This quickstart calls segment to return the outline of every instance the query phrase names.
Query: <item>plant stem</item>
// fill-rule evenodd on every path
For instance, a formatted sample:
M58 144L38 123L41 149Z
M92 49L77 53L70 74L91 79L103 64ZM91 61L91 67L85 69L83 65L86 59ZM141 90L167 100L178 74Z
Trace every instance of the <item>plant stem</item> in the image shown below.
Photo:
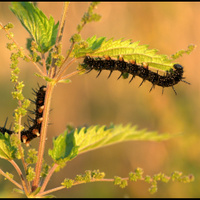
M79 73L81 71L78 70L73 72L69 74L67 74L67 75L60 78L59 80L63 80L75 75Z
M0 174L1 174L11 182L16 185L16 186L22 190L23 190L22 186L11 178L10 177L10 176L5 173L0 169Z
M50 103L53 90L54 84L50 83L47 84L47 88L46 95L44 104L45 106L43 116L43 121L41 129L41 135L38 153L38 161L37 161L35 170L36 176L33 182L32 189L33 191L38 187L41 169L42 165L42 161L44 153L45 144L47 131L48 119L50 107ZM65 3L64 6L63 14L61 18L61 23L59 27L58 35L56 41L57 44L61 41L64 28L65 20L69 2L67 3ZM56 72L56 68L55 64L56 60L54 59L53 58L52 65L52 66L50 70L49 77L52 78L55 76Z
M46 62L44 53L41 54L43 66L43 72L46 76L47 75L46 64L45 60Z
M60 43L61 42L64 28L66 17L67 12L69 5L70 2L64 2L64 6L62 15L59 26L58 35L56 39L56 44Z
M43 192L45 189L49 181L55 170L58 166L59 165L55 163L48 173L47 177L46 177L40 190L40 192Z
M23 50L21 48L18 44L10 34L8 30L5 29L1 23L0 22L0 27L8 34L13 42L14 44L15 42L15 46L16 45L18 50L21 51ZM40 73L44 76L45 76L45 75L36 63L34 62L33 61L30 57L31 56L26 55L23 51L23 53L25 56L26 57L32 61L32 62Z
M76 61L76 58L73 58L67 65L63 70L62 72L58 73L56 77L54 78L56 78L56 82L58 82L61 78L62 76L66 71L72 63Z
M69 4L69 2L65 2L64 5L63 11L60 22L62 23L59 24L59 28L56 40L56 43L54 47L54 51L58 53L58 47L62 39L64 28L66 17L67 12ZM52 64L50 72L50 78L53 78L57 73L57 66L55 65L56 61L56 58L53 58L52 63Z
M43 196L50 193L64 189L66 189L66 187L64 186L58 186L60 187L53 188L44 192L39 193L40 196ZM91 179L90 182L114 182L114 179ZM81 184L86 183L85 181L78 181L76 182L75 183L74 181L73 186ZM120 180L129 180L128 176L127 178L123 178Z
M26 180L23 175L20 169L16 163L15 164L14 160L9 160L9 162L13 165L17 172L20 177L23 187L25 194L28 196L29 193L27 189L25 180Z
M24 159L23 151L22 150L21 143L18 145L18 146L20 154L21 154L21 160L24 168L25 174L27 170L27 165ZM27 184L27 185L29 193L31 192L31 186L29 181ZM21 139L19 140L21 141Z
M26 173L27 169L27 167L26 163L24 159L24 154L22 150L21 141L21 123L22 117L20 114L18 122L19 129L18 132L18 136L20 143L18 146L20 155L21 155L21 159L22 163L25 173ZM27 183L28 191L30 194L31 190L30 182ZM20 108L22 107L22 103L19 99L18 104Z
M38 186L40 178L40 174L42 165L43 158L45 146L46 136L47 133L48 119L50 108L50 103L54 86L55 85L51 83L53 82L48 82L47 87L45 98L44 107L43 117L43 121L41 129L40 140L38 154L38 162L37 160L35 171L36 175L34 181L33 179L32 190L33 192Z

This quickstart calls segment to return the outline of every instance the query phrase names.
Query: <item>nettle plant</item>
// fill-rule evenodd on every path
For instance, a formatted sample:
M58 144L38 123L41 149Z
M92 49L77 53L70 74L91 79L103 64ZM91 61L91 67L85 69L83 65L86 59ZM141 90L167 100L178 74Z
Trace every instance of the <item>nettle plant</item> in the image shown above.
M53 148L48 150L48 154L52 159L52 164L47 164L44 159L45 142L51 142L46 139L50 107L54 86L60 83L70 83L70 77L78 74L82 75L94 69L98 71L97 77L103 70L110 70L109 78L114 70L121 72L120 77L125 79L132 75L131 82L136 75L142 78L142 83L146 80L152 83L152 89L157 85L163 88L168 87L172 87L176 95L176 92L173 86L181 81L190 84L183 80L183 67L173 61L185 53L189 54L194 49L194 45L189 45L187 50L181 50L169 57L165 55L159 55L155 49L148 49L148 45L139 45L139 42L131 42L131 40L120 40L107 39L104 37L97 38L94 36L86 39L82 39L80 34L85 25L93 21L97 21L102 17L94 12L98 2L90 3L87 13L86 11L77 27L77 32L70 39L71 44L65 55L61 55L62 49L62 39L65 21L69 3L64 3L64 7L61 19L56 25L53 17L47 18L43 12L37 8L34 4L26 2L13 2L10 8L13 13L17 16L23 26L30 34L30 38L27 39L27 52L15 41L11 30L14 26L10 23L4 25L0 24L1 29L5 32L8 39L7 47L11 52L10 60L11 80L14 85L12 93L13 98L18 101L18 106L14 111L14 125L13 130L6 128L6 121L4 126L0 128L0 157L8 161L13 165L21 180L21 184L15 181L13 175L0 169L0 173L8 180L16 186L15 191L23 194L27 197L51 197L53 192L84 183L101 181L110 182L123 188L127 186L129 181L135 181L140 180L149 183L149 192L153 194L157 191L157 184L159 181L163 182L176 181L187 183L194 180L193 175L183 175L182 172L175 171L168 175L162 173L158 173L152 176L144 175L143 169L138 168L131 172L125 177L116 176L112 178L105 178L105 173L98 170L88 170L72 179L66 177L60 185L48 190L45 190L48 183L53 173L61 170L67 163L82 153L105 146L125 141L137 140L158 141L167 140L174 136L167 134L159 134L156 132L149 132L145 130L137 130L136 126L126 125L110 125L109 127L97 125L86 127L75 128L68 125L66 131L53 139ZM28 124L23 126L21 122L23 117L27 115L27 110L31 100L24 98L22 91L24 87L23 81L20 81L18 76L20 72L18 65L20 59L31 63L36 67L37 75L46 81L46 86L40 86L37 91L34 90L36 98L33 102L37 108L31 113L36 117L28 119ZM28 147L31 140L36 137L40 137L38 150ZM80 62L78 67L72 72L67 75L66 70L76 61ZM21 169L16 162L17 159L21 160L24 169Z

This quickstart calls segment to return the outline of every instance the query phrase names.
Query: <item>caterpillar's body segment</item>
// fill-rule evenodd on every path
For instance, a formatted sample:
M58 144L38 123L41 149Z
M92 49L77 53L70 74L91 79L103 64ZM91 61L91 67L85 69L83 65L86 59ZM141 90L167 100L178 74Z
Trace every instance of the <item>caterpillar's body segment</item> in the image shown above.
M41 127L43 119L42 117L43 115L44 106L44 102L46 90L46 86L41 86L38 91L32 90L34 91L36 96L36 100L31 102L34 102L36 106L36 110L31 112L35 114L35 118L33 119L29 117L33 123L31 127L29 124L29 127L27 130L22 130L21 133L21 141L27 145L28 146L30 141L35 138L40 136ZM4 126L5 127L0 127L0 132L4 134L6 132L10 135L14 133L15 132L9 129L6 129L6 122ZM29 121L27 122L29 123ZM7 120L6 121L7 123Z
M137 65L135 61L125 62L121 57L117 60L112 59L109 57L105 57L104 59L97 57L99 58L93 58L89 56L86 56L83 61L83 65L87 71L87 73L93 70L93 69L99 71L98 76L97 74L97 78L103 70L109 70L110 72L109 76L107 77L109 78L114 70L120 71L121 73L118 79L125 73L131 74L132 76L131 80L128 82L131 82L135 76L138 76L143 79L140 85L141 86L146 80L152 83L152 87L151 87L150 91L157 85L163 87L163 89L166 87L172 87L175 93L176 94L177 94L173 86L182 81L188 84L191 84L183 80L184 79L183 74L183 67L179 64L174 64L173 68L175 68L169 72L165 72L167 73L163 75L161 75L157 72L159 71L155 72L151 71L146 63L143 63L143 65Z

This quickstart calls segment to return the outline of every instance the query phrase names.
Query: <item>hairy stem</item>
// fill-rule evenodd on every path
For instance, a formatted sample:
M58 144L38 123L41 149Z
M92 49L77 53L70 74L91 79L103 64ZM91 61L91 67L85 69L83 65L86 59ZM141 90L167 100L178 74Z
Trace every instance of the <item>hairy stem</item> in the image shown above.
M48 120L50 108L50 103L52 95L54 85L53 84L48 82L47 87L45 98L44 106L43 117L43 121L41 129L40 140L38 154L38 162L37 160L35 171L36 175L34 180L33 181L32 190L34 191L38 186L40 178L40 174L42 165L43 158L45 146L46 137L47 133Z
M63 70L62 72L58 73L56 77L54 78L56 78L56 82L58 82L66 71L69 67L70 65L76 61L76 58L73 58L66 66ZM63 78L62 77L62 79L63 79Z
M62 16L60 21L58 33L58 37L56 39L56 44L60 43L62 39L64 28L66 17L67 12L69 5L70 2L64 2L64 6Z
M23 190L22 186L11 178L10 177L10 176L5 173L0 169L0 174L2 175L11 182L16 185L19 189Z
M66 189L66 187L64 186L61 186L54 188L46 191L44 192L39 193L40 197L41 196L54 192L64 189ZM114 179L91 179L90 182L114 182ZM86 183L85 181L76 181L78 182L74 182L73 185L73 186L81 184ZM123 178L120 180L129 180L129 178Z
M9 160L9 162L13 165L17 172L20 177L23 187L25 194L28 196L29 193L26 186L26 180L23 175L20 169L16 163L15 164L14 160Z
M58 53L58 47L60 42L61 42L63 34L64 28L66 17L67 12L69 4L69 2L65 2L64 5L63 11L60 22L61 22L59 26L58 34L56 40L56 44L54 48ZM55 65L56 61L56 58L53 58L52 63L52 64L50 72L50 78L53 78L57 73L57 66Z
M46 62L44 53L41 54L43 66L43 72L46 76L47 75L46 64L45 60Z
M21 143L18 145L18 146L21 157L22 164L25 172L27 171L27 165L24 159L23 151L22 150ZM31 186L29 181L27 184L27 185L29 193L31 192ZM19 140L21 141L21 139Z
M49 171L47 176L44 181L42 186L40 192L43 192L45 189L49 181L55 170L58 166L58 164L54 164L53 166Z
M79 73L81 71L76 70L78 71L71 72L71 73L66 75L66 76L61 77L59 80L63 80L75 75Z

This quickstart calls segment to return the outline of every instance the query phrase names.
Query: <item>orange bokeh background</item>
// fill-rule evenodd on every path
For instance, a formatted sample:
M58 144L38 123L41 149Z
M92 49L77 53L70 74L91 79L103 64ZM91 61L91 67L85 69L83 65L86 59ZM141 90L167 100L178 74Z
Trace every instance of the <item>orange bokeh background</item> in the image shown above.
M166 88L162 96L162 88L157 87L149 94L151 83L145 83L139 88L141 78L135 78L129 85L128 80L116 80L119 74L115 71L109 80L107 78L109 72L104 71L98 79L95 78L98 73L94 72L81 76L77 75L71 78L72 82L68 84L58 84L55 88L52 100L52 110L49 121L53 124L48 127L47 149L52 147L52 138L64 132L66 125L71 124L75 126L92 125L107 125L111 123L117 124L121 123L126 124L138 125L138 129L156 130L160 133L181 134L174 138L164 142L133 141L114 145L86 153L69 162L64 169L52 176L51 180L47 187L49 189L57 186L66 178L74 178L76 174L83 174L86 169L98 169L105 172L108 179L117 176L126 177L130 171L134 171L138 167L144 168L144 175L153 175L162 171L168 175L177 169L187 175L191 173L195 176L195 182L186 184L169 182L168 184L158 183L158 192L151 196L148 191L149 186L146 182L129 183L128 187L122 189L110 183L92 183L80 185L54 193L58 197L134 197L169 197L200 197L198 185L200 181L200 150L199 146L200 138L200 117L199 113L200 103L200 81L198 77L200 73L199 63L200 47L199 43L200 27L200 2L103 2L98 5L96 12L102 16L101 21L88 24L82 31L82 38L85 39L94 35L117 39L122 38L140 42L140 44L148 44L150 49L157 48L160 54L170 55L182 49L186 49L189 44L197 45L196 49L190 54L179 58L177 62L184 66L186 80L192 84L188 85L182 82L174 87L179 95L176 96L171 88ZM17 103L12 99L11 92L13 85L10 81L10 52L6 47L7 40L4 31L0 31L0 46L1 50L0 61L1 70L0 75L0 124L4 125L5 117L9 117L9 124L13 120L12 115ZM76 31L76 27L83 15L87 10L89 3L85 2L72 2L69 7L63 39L63 56L70 46L69 39ZM9 9L10 3L0 2L0 22L4 25L11 21L14 25L13 31L15 40L22 46L26 48L26 39L29 35L19 21ZM21 69L20 78L25 83L24 94L26 98L33 98L31 88L37 88L37 84L46 84L43 80L34 75L37 71L33 64L22 61L18 64ZM63 2L39 2L38 6L48 17L52 15L56 22L60 19L63 7ZM0 175L0 197L17 197L16 193L10 193L14 185L6 181ZM0 159L0 165L3 170L14 172L13 168L6 162ZM31 142L32 147L38 147L39 138ZM45 159L51 164L51 160L46 150ZM71 67L72 72L77 67L78 62Z

